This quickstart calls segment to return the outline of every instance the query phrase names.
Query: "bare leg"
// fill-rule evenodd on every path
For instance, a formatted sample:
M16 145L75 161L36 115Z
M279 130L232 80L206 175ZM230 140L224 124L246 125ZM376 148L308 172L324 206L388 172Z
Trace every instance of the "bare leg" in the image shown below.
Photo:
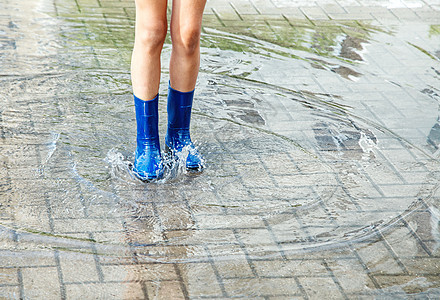
M170 63L170 80L172 88L182 92L192 91L195 86L199 70L200 62L200 38L203 12L207 0L173 0L172 14L171 19L171 25L172 51Z
M172 53L170 63L170 84L168 94L167 108L168 116L168 127L165 142L167 149L174 153L181 152L185 146L188 150L188 154L186 158L186 168L190 171L201 171L203 168L203 159L191 140L190 135L190 126L191 112L194 94L194 89L199 71L200 61L200 41L202 18L206 0L173 0L171 23Z
M135 107L137 128L135 160L133 167L133 172L135 176L142 180L151 180L163 177L163 164L161 156L158 128L158 94L161 70L160 57L167 30L167 21L166 16L167 0L136 0L136 15L135 40L132 58L131 70Z
M161 68L160 57L167 31L167 19L166 15L167 7L167 0L136 0L136 12L135 41L132 55L131 72L133 91L134 95L143 100L152 100L157 94L159 89Z

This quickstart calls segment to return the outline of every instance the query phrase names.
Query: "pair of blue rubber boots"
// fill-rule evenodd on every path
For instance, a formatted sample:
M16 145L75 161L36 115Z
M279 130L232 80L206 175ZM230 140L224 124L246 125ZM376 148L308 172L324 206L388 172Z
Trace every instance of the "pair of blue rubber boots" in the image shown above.
M144 101L134 96L137 127L137 145L133 170L134 174L141 180L148 181L162 178L164 173L164 162L161 154L158 130L158 100L159 94L153 99L148 101ZM194 90L190 92L182 92L175 90L169 84L168 93L167 111L168 113L168 126L165 141L166 151L176 158L183 152L183 149L187 149L188 155L186 159L186 169L192 171L200 171L203 167L203 159L191 140L189 131L190 127L191 112L194 94Z

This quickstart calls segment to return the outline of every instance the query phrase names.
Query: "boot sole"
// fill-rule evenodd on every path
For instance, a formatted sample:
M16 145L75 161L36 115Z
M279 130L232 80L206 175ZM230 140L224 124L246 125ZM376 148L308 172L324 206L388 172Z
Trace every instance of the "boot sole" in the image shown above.
M144 177L139 175L139 173L134 170L134 165L130 163L129 165L129 169L134 176L138 179L146 183L147 183L158 180L162 179L162 176L150 177Z

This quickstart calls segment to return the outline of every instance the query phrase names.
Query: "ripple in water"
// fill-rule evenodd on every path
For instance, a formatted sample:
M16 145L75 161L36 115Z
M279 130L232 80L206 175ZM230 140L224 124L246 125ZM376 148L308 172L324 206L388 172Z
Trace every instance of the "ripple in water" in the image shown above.
M95 54L73 32L65 31L62 43L77 42L79 47L69 50L69 56L59 52L59 62L52 55L46 65L62 63L66 71L38 76L19 76L11 80L2 80L1 85L9 92L8 107L2 108L2 136L15 143L14 155L3 161L8 167L1 188L1 195L10 202L2 226L2 240L20 240L19 249L61 249L69 251L101 254L103 258L129 259L134 251L141 261L205 260L208 256L223 259L236 257L244 245L250 257L261 257L338 245L367 238L378 231L387 229L403 216L431 201L438 188L438 162L425 149L365 115L343 90L334 94L309 90L307 84L295 82L290 73L304 72L321 80L341 80L349 86L360 79L377 80L377 76L366 62L365 44L374 44L374 39L349 39L343 34L334 38L339 44L328 51L318 49L311 38L305 41L316 49L313 53L246 37L207 29L202 39L203 62L197 90L192 123L192 136L207 161L202 174L188 174L181 168L170 173L162 180L146 184L134 178L130 171L135 144L135 121L129 83L128 64L121 58L120 65L106 60L106 53L102 53L102 65L95 68L90 62ZM164 81L160 95L160 133L163 138L166 128L166 85ZM32 87L34 100L22 105L22 99L16 91ZM169 56L170 45L165 45L165 57Z

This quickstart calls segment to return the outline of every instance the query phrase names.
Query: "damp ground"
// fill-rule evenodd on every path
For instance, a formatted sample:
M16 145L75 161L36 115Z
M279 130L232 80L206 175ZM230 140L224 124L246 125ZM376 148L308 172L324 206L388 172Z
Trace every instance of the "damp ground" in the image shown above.
M206 169L197 175L178 168L161 180L144 184L130 173L135 147L135 120L129 70L133 38L134 10L132 1L91 1L51 0L16 2L1 0L0 55L0 297L15 299L213 299L244 298L252 299L399 298L436 298L440 296L439 162L440 128L439 112L440 88L440 24L438 6L415 2L358 4L320 1L313 6L285 1L210 1L207 6L202 37L202 62L192 120L192 137L205 159ZM168 38L163 51L163 69L159 105L161 139L166 131L166 93L171 45Z

